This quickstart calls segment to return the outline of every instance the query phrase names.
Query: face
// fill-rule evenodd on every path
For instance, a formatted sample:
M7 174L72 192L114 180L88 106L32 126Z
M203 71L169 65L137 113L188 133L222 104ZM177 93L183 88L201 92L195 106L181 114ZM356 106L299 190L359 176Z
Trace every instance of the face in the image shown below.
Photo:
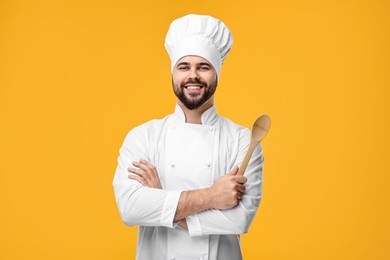
M197 56L185 56L178 61L173 70L172 77L172 81L174 92L178 98L188 109L193 110L200 107L214 96L217 85L217 76L215 71L211 64L204 58Z

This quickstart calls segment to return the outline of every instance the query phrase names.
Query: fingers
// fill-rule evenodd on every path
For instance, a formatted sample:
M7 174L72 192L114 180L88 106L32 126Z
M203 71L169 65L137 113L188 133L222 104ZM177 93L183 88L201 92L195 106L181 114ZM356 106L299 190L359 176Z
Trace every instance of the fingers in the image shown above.
M139 162L132 162L133 166L137 167L139 169L132 168L128 168L128 171L138 175L148 180L149 180L153 179L156 175L157 174L156 170L153 165L152 166L149 162L142 160Z
M247 178L244 176L236 176L235 180L239 183L241 184L245 184L247 182Z
M152 164L145 160L141 160L138 162L136 161L132 163L132 165L138 168L133 168L129 167L128 170L129 172L135 174L133 175L128 175L129 180L130 179L136 180L139 182L143 185L149 187L157 188L161 188L161 184L159 179L158 174L156 169Z
M236 181L235 189L237 192L238 196L238 200L241 200L242 195L244 195L245 191L245 186L243 185L247 182L247 178L244 176L235 176L234 180Z
M145 170L149 170L147 169L153 170L154 168L154 166L147 161L145 160L140 160L139 162L135 161L132 164L137 167L141 168Z
M144 173L144 171L140 169L132 168L130 168L129 166L128 171L141 177L143 177Z
M237 205L239 202L239 200L240 202L242 198L245 194L245 187L243 185L239 185L236 190L237 191L236 195L237 201Z
M143 170L150 175L151 174L155 174L157 172L155 168L152 164L147 161L143 160L140 160L140 162L133 162L133 165Z
M149 168L155 170L155 167L149 162L145 160L140 159L142 160L140 160L142 166L148 167Z
M239 183L241 184L245 184L247 182L247 178L244 176L237 176L237 175L239 168L238 166L235 166L233 170L230 172L229 173L229 174L234 176L236 177L235 180Z
M140 183L145 186L147 186L147 182L146 181L143 177L135 175L128 175L128 178L134 180L138 181Z
M138 169L132 168L128 168L128 171L131 173L133 173L133 175L128 175L128 178L131 179L135 180L139 182L143 185L145 186L147 183L145 178L144 177L143 171Z
M238 186L237 187L237 191L242 194L245 192L245 188L244 185L240 185Z
M231 172L228 173L231 175L236 175L238 173L239 167L237 166L235 166Z

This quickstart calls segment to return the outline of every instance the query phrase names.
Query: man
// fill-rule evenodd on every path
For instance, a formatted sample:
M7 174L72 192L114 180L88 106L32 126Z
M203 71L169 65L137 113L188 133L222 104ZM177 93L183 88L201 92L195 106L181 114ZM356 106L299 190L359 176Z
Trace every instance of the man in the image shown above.
M174 113L160 120L153 120L135 128L129 132L120 151L117 168L113 183L117 203L123 221L130 226L139 225L137 260L175 259L179 260L206 259L235 260L242 259L239 235L247 232L258 208L262 192L262 171L263 159L260 144L255 150L244 176L236 176L238 166L242 161L251 139L249 130L217 115L214 103L214 94L216 89L222 63L230 50L233 40L231 33L222 22L210 16L194 15L187 15L172 22L166 37L165 45L171 60L173 90L178 99Z

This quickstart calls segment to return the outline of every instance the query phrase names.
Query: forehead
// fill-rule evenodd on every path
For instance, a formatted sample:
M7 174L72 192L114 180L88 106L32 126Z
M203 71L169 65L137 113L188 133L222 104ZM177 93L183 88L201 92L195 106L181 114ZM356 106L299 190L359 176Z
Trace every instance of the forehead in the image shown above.
M202 63L206 63L210 65L211 67L211 63L207 60L202 57L193 55L188 55L190 56L185 56L178 60L179 61L175 64L177 65L181 63L197 64Z

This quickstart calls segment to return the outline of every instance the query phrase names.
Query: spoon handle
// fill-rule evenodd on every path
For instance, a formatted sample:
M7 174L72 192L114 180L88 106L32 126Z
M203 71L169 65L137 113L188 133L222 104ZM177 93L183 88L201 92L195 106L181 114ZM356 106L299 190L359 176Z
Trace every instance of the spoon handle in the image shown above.
M235 175L239 176L240 174L240 176L244 175L246 169L253 152L255 148L258 143L252 140L251 139L250 145L246 154L240 167L239 168L238 173Z

